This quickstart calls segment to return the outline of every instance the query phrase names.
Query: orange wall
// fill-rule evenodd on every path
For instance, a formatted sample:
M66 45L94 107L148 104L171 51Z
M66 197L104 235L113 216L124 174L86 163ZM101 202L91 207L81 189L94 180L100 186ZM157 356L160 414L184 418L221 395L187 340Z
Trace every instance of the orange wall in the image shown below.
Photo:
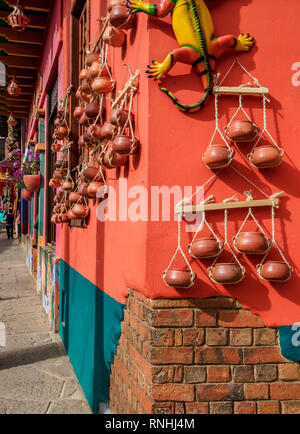
M298 139L300 131L297 108L300 89L292 85L292 65L300 59L300 35L298 29L298 19L300 7L298 0L267 0L238 0L219 2L211 7L216 35L250 33L255 37L258 46L249 54L242 54L238 57L243 65L266 86L270 88L270 103L268 107L269 130L285 151L285 161L277 168L260 171L251 167L245 157L251 148L247 145L236 146L235 166L269 194L284 190L286 194L276 215L277 240L294 268L294 275L288 283L270 284L259 279L254 268L261 258L240 258L247 269L246 277L241 284L228 286L214 285L207 276L206 268L212 263L207 261L202 264L193 261L192 265L198 276L197 284L191 289L181 291L166 287L160 275L167 266L176 247L177 225L173 222L132 223L122 222L100 224L95 218L95 210L92 204L90 224L86 230L63 228L62 258L83 275L117 300L123 302L129 285L151 297L204 297L222 294L238 298L244 306L259 314L268 326L287 325L300 320L299 274L297 265L300 255L298 245L299 239L297 223L300 218L299 193L299 162ZM192 114L184 114L178 111L160 90L157 83L147 80L144 70L151 59L162 60L169 51L177 47L170 24L170 17L160 20L139 14L137 28L128 32L127 48L111 50L110 63L119 88L126 82L124 63L129 63L133 70L141 69L140 91L134 103L139 135L142 145L139 160L131 160L129 169L118 171L109 170L109 185L118 186L117 177L127 176L129 187L133 185L156 186L164 185L197 186L202 184L213 174L202 164L201 157L209 142L214 129L214 110L213 97L203 111ZM190 73L190 67L177 64L168 78L163 81L163 85L171 90L185 102L192 103L199 99L201 86L198 77ZM218 202L238 192L241 199L244 190L251 188L230 169L224 169L218 181L209 189L208 194L214 194ZM220 103L220 124L225 126L236 109L237 98L225 97ZM262 108L260 100L248 98L245 102L255 122L262 124ZM230 212L229 237L233 237L246 215L243 211ZM69 85L68 62L68 18L65 11L64 25L65 87ZM228 79L226 84L237 85L250 80L237 68ZM236 52L217 61L217 69L222 75L229 69ZM219 234L223 236L223 213L208 216ZM270 232L270 214L268 210L260 210L255 213L266 229ZM100 3L92 0L92 20L94 28L99 15L94 8ZM183 231L183 245L185 249L192 236ZM254 198L262 198L261 194L253 189Z

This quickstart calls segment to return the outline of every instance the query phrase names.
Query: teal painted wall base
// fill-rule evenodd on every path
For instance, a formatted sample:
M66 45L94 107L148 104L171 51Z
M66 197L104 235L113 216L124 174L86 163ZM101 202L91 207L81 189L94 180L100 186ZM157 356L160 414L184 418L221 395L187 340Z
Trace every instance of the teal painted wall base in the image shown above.
M282 355L289 360L298 362L300 359L300 323L290 326L283 326L279 327L279 331L281 351Z
M61 259L60 266L60 313L59 332L84 393L93 412L97 414L99 402L109 402L109 388L110 368L112 364L121 333L121 323L123 319L125 306L109 296L77 272Z

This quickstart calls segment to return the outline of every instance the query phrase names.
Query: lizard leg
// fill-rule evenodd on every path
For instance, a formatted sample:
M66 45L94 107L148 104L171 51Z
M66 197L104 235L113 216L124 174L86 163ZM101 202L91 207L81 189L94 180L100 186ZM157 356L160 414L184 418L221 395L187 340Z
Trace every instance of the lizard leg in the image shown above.
M169 53L162 63L156 61L152 61L152 64L147 66L149 68L145 71L148 73L148 78L153 78L157 80L167 74L174 65L178 62L192 65L199 57L199 53L194 49L190 47L183 47L176 49Z
M250 34L245 35L241 34L238 38L232 35L227 35L217 38L213 39L210 44L209 52L217 58L231 49L235 49L237 51L250 51L255 43L254 38L249 35Z
M242 33L238 36L237 41L237 43L235 49L237 51L251 51L252 48L255 44L254 38L252 36L251 37L249 33L245 35Z

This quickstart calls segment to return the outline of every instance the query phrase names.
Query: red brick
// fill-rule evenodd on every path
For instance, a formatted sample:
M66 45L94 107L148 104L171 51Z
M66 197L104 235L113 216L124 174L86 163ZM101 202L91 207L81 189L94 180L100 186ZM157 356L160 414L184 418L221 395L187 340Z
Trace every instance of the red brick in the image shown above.
M271 382L277 380L277 366L275 365L269 365L265 364L267 365L259 365L255 366L255 378L257 382Z
M154 384L152 387L152 398L157 401L194 401L194 385L174 384Z
M136 333L140 335L143 339L150 340L151 340L151 330L148 325L145 321L141 321L137 316L132 313L130 313L130 327L133 328Z
M219 325L223 327L265 327L263 321L257 316L246 310L223 310L219 312Z
M182 346L183 344L183 339L182 330L180 329L175 329L174 334L174 345L177 346Z
M184 369L184 381L187 383L202 383L206 381L206 369L205 367L193 366L185 366Z
M183 403L175 403L175 414L185 414L185 404Z
M231 402L213 402L211 403L210 404L210 414L232 414L233 412L233 403Z
M274 383L270 385L270 393L271 399L287 400L291 399L292 400L299 398L300 394L300 383Z
M269 393L269 391L268 384L245 384L245 399L253 400L260 399L268 399Z
M215 326L217 322L217 312L212 310L207 310L205 311L201 310L197 310L195 313L195 325L198 327L202 327Z
M279 364L278 367L278 376L279 380L287 381L291 381L300 380L300 367L298 363L289 363L285 364Z
M234 413L237 414L256 414L256 402L250 401L245 401L241 402L235 402L234 405Z
M174 366L163 366L159 367L152 367L152 379L153 383L160 383L158 384L173 382L174 378L175 368Z
M222 346L227 345L228 341L228 329L220 328L207 328L206 331L206 341L207 345L212 346Z
M153 328L151 332L151 344L154 346L173 346L174 342L174 330L166 328Z
M198 305L199 307L216 308L231 308L235 307L236 302L235 299L226 297L210 297L212 298L200 299L199 300Z
M183 378L183 367L181 366L176 366L174 367L175 369L174 376L174 380L175 384L177 382L182 382Z
M254 330L254 345L271 346L276 345L276 343L277 331L273 329L266 328L262 329Z
M185 406L186 410L186 414L209 414L208 403L192 402L190 403L186 403Z
M201 298L191 299L193 298L183 299L159 299L149 300L151 307L155 309L172 308L182 308L186 307L193 308L230 308L235 307L236 302L235 299L226 297L210 297L212 298L199 299Z
M230 381L230 370L229 366L208 366L207 369L207 382L210 383L225 383Z
M257 402L257 414L280 414L280 410L279 401L272 401L268 400L268 401Z
M197 401L232 401L236 400L239 401L243 399L243 389L241 385L231 384L206 385L205 385L196 384L196 397Z
M146 313L146 318L149 323L150 324L155 327L165 326L178 327L182 326L184 327L193 325L193 310L189 309L176 309L154 310L150 310L148 309Z
M145 318L145 313L146 309L144 304L139 301L135 298L134 297L130 297L129 300L129 310L139 317L140 319L144 320Z
M238 366L233 368L233 381L236 383L244 383L253 382L254 380L254 376L253 367L251 366Z
M166 402L168 403L155 403L152 408L153 414L174 414L174 403L170 402Z
M242 363L242 350L233 348L202 348L200 347L195 349L195 363L198 364L238 364Z
M203 328L191 328L187 329L183 329L182 331L183 341L183 345L186 346L192 346L203 345L205 336Z
M277 363L286 361L286 359L281 355L279 347L258 347L256 348L247 349L249 348L244 349L244 363L249 364L256 364L273 363Z
M193 347L158 347L144 346L144 355L146 359L150 362L154 364L167 364L172 363L193 364Z
M290 401L283 401L282 404L282 413L285 414L300 414L300 400L292 400Z
M129 348L129 355L132 361L136 364L139 369L145 376L148 380L152 381L152 367L144 357L132 346L134 345L130 345Z
M230 332L230 345L235 346L248 346L252 345L252 329L248 328L244 328L246 329L231 329Z

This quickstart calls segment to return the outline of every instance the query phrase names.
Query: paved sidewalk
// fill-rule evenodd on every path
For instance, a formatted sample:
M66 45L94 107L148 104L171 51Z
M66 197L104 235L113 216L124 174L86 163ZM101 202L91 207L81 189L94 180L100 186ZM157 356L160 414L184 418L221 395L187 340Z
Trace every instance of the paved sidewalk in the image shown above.
M5 240L6 233L0 229L0 322L5 324L7 336L5 348L0 346L0 414L90 414L91 412L80 387L59 336L51 331L48 321L34 288L34 283L25 266L23 249L17 240Z

